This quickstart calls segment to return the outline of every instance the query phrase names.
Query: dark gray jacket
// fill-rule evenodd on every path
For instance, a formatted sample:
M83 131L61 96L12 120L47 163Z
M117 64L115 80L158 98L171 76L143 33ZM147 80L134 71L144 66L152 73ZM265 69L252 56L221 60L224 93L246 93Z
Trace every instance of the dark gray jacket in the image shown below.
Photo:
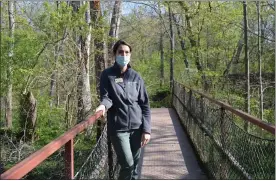
M116 62L112 67L106 69L102 72L100 80L100 92L101 104L105 106L108 111L107 113L108 129L109 132L121 131L125 131L133 129L142 129L143 132L151 133L151 118L149 102L148 95L145 88L143 80L137 72L132 69L129 65L127 71L122 75L119 67Z

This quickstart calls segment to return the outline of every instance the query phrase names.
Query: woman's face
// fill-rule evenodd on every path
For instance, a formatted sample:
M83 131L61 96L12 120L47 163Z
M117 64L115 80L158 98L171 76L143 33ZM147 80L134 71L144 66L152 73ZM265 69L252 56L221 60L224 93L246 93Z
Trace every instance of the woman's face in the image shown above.
M120 45L117 50L116 52L116 56L131 56L130 48L126 45Z

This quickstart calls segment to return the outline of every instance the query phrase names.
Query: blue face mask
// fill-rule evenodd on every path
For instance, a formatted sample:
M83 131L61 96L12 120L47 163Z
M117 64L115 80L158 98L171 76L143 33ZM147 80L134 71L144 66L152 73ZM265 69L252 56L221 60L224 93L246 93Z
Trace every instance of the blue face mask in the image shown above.
M130 56L116 56L116 62L122 67L126 66L130 61Z

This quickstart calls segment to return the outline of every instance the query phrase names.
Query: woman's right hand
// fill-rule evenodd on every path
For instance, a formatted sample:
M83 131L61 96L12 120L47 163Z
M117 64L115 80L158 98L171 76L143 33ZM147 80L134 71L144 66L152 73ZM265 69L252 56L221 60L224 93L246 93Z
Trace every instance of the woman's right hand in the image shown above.
M96 108L95 113L99 111L102 111L102 116L104 116L105 112L106 109L104 105L100 105Z

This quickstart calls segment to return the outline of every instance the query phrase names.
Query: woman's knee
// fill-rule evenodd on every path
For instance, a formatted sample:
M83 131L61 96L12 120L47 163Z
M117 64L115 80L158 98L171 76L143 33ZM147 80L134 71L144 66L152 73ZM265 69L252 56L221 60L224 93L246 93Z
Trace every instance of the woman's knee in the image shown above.
M122 158L122 160L119 160L121 167L128 168L129 168L133 167L134 163L134 161L132 157L132 155L125 155L125 158Z

